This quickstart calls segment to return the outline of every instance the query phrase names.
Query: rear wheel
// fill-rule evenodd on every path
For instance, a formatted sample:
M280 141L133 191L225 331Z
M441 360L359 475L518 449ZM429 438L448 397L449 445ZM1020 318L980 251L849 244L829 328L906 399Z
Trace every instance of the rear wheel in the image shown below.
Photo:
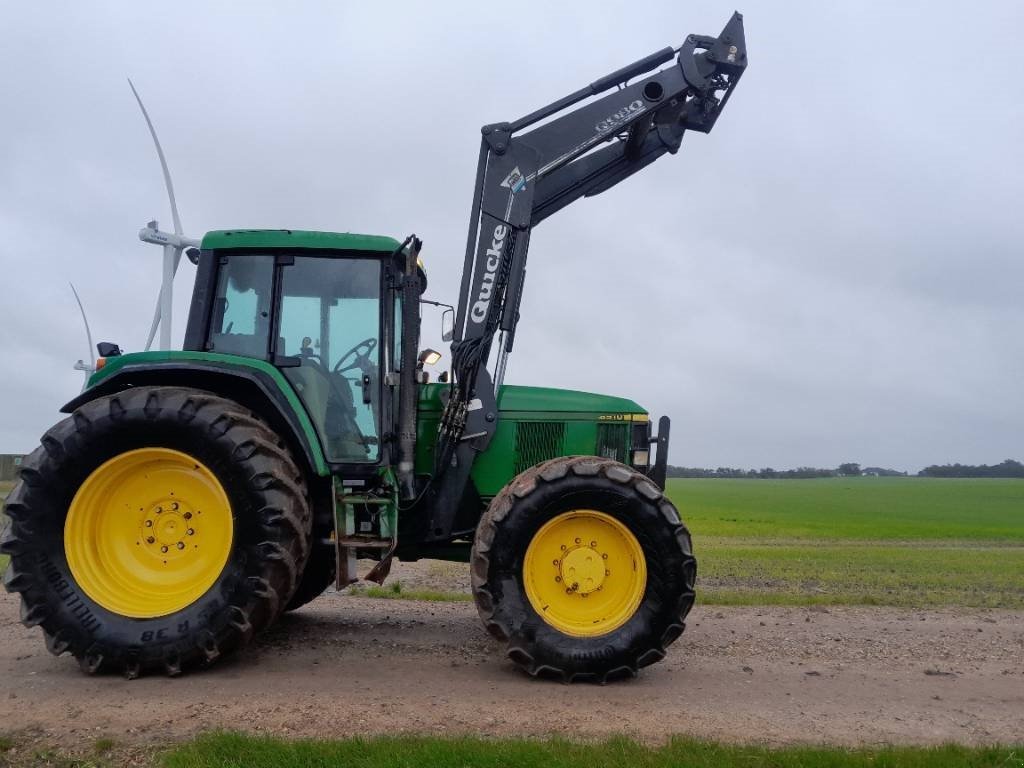
M140 387L89 402L47 432L40 447L24 461L19 482L7 500L6 513L12 521L0 544L0 550L12 557L3 583L22 598L22 621L28 626L42 625L48 648L56 654L71 652L88 672L116 668L131 677L154 667L175 675L193 663L208 662L248 641L254 633L272 623L293 594L308 553L311 517L301 473L270 427L234 402L202 391L167 387Z
M495 498L478 526L472 557L473 594L482 620L493 635L508 642L509 658L532 675L546 674L566 680L604 681L621 676L635 675L639 668L663 659L666 647L684 631L686 617L693 604L696 567L689 534L673 506L649 479L620 463L595 457L562 457L537 466L516 477Z
M312 550L295 592L284 610L290 612L307 604L321 595L335 582L336 574L336 555L333 547L317 546Z

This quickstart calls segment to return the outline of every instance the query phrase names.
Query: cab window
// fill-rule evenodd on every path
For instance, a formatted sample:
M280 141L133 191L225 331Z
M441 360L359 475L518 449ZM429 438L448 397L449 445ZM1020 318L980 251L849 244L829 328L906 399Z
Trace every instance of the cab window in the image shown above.
M295 387L319 433L329 460L374 462L379 456L380 391L378 343L381 329L381 264L379 260L296 256L294 263L281 268L281 305L276 354L299 359L299 366L284 368L284 373Z
M217 352L266 359L269 339L274 261L273 257L268 255L240 255L224 259L218 276L208 349Z

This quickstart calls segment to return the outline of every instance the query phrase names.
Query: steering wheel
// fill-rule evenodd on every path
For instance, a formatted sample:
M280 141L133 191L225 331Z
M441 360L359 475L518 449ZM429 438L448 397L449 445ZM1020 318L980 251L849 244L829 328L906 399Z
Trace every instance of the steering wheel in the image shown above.
M376 337L368 337L354 346L341 357L335 365L333 369L334 373L344 373L348 371L357 369L365 371L365 365L372 365L368 359L370 354L376 347L378 343ZM354 359L348 364L345 363L350 357Z

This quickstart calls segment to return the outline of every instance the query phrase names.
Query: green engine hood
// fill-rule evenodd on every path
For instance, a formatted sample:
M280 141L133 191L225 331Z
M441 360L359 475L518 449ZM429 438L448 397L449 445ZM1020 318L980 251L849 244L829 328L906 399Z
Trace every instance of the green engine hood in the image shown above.
M501 388L498 399L499 408L502 412L547 413L628 414L645 414L646 410L630 399L579 391L530 386L506 385ZM436 383L420 386L419 405L420 412L439 411L443 409L441 394L449 385Z

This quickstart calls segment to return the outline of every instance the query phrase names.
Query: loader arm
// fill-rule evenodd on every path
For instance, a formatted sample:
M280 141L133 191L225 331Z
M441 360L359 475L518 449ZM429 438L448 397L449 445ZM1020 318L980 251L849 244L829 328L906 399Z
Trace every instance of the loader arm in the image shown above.
M511 123L497 123L483 127L452 351L454 382L440 425L435 470L438 486L430 528L440 539L450 534L449 510L454 510L466 484L475 455L487 447L497 427L498 413L496 398L514 341L526 269L527 253L533 227L578 198L602 193L666 154L675 154L687 130L710 132L747 65L742 15L735 13L718 37L689 35L679 48L667 47ZM495 337L500 334L493 376L487 366ZM587 99L593 99L575 109L569 108ZM673 65L648 74L671 61Z

